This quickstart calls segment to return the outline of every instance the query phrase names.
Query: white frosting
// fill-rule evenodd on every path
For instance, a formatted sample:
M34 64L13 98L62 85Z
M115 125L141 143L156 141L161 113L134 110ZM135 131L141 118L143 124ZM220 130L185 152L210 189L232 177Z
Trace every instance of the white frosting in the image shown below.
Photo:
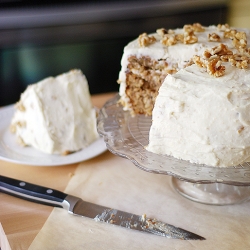
M198 42L193 44L188 44L178 43L174 45L170 46L165 46L160 42L162 38L156 33L148 35L156 37L156 42L148 46L144 47L139 46L138 38L131 42L125 47L121 62L121 70L119 74L119 78L120 86L119 92L121 99L125 105L124 109L130 109L129 100L125 93L126 87L126 74L128 62L128 57L134 55L139 58L142 56L148 56L152 59L158 60L161 59L165 59L171 69L173 64L177 66L177 70L182 69L190 60L194 55L202 55L206 49L210 49L217 46L221 43L226 44L230 50L235 51L234 47L230 39L223 38L224 32L218 30L216 26L205 27L205 32L194 32L198 39ZM220 42L209 42L208 38L208 34L213 34L211 33L215 33L219 35L221 39ZM248 44L250 44L250 31L246 29L237 29L238 31L242 31L246 32L248 39ZM176 29L174 34L183 34L183 29Z
M217 78L209 75L203 68L193 65L181 70L173 75L168 75L160 88L156 101L152 116L153 119L149 137L149 144L146 150L159 154L166 154L195 163L221 167L234 166L250 160L250 70L239 69L230 65L229 63L225 63L226 67L225 75Z
M228 46L231 51L238 53L230 39L224 37L224 31L219 31L216 26L205 27L205 32L194 32L199 42L192 44L184 44L180 42L171 46L164 46L161 42L161 37L156 33L148 35L156 38L157 41L145 47L140 47L137 39L128 44L124 49L124 53L121 62L121 70L119 74L120 88L119 92L125 110L131 110L129 99L126 95L126 75L128 62L128 58L133 55L139 58L143 56L147 56L155 60L165 60L168 64L169 69L176 68L178 72L172 75L168 75L160 88L152 114L152 124L149 135L149 145L145 148L149 151L159 154L165 154L194 163L223 167L234 166L250 160L250 70L240 69L232 66L228 63L223 63L226 67L225 75L217 78L208 74L204 68L200 68L196 65L186 66L190 61L194 55L202 56L205 50L209 50L217 46L222 43ZM221 38L219 42L211 42L208 38L208 34L217 33ZM244 31L247 36L247 43L250 44L250 31L246 29L237 29L237 31ZM174 34L183 34L183 29L176 29Z
M15 134L22 140L25 145L29 145L46 153L55 154L61 154L68 151L73 152L86 147L98 138L96 123L96 112L92 105L88 85L87 80L80 70L73 70L67 73L54 77L49 77L35 84L29 86L21 96L20 103L25 110L24 111L16 110L11 123L16 129Z

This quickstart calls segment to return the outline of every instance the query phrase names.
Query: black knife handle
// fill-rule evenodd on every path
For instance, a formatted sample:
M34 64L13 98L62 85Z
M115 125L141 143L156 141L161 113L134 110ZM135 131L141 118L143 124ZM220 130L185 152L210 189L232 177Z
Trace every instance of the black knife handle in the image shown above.
M64 207L63 203L67 194L64 193L60 191L45 187L33 184L23 181L3 176L0 175L0 191L17 197L35 202L44 204L56 207Z

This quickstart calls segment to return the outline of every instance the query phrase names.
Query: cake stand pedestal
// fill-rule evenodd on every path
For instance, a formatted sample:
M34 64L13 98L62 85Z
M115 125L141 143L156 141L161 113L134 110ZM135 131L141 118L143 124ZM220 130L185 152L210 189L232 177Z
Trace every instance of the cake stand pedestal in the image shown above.
M224 205L235 204L249 200L250 196L250 163L246 163L231 167L225 168L213 167L204 165L194 164L165 155L159 155L146 151L144 146L148 145L149 130L152 123L152 117L141 115L131 116L128 111L124 111L122 106L118 104L119 95L117 95L105 104L100 111L98 117L98 133L103 136L108 149L114 154L128 159L141 169L150 173L163 174L172 176L172 186L181 195L191 200L205 204Z
M212 205L224 205L235 204L247 201L250 199L250 186L237 186L220 183L210 183L206 184L198 183L193 183L180 180L177 178L172 177L172 185L175 190L184 197L196 202Z

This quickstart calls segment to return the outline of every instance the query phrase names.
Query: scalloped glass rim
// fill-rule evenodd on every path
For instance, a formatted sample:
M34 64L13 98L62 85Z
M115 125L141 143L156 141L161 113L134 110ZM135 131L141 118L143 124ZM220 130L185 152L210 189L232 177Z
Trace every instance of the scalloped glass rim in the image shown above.
M149 152L144 148L148 142L148 134L151 123L151 117L147 117L143 115L137 115L132 117L128 111L124 111L122 106L118 104L119 98L119 94L117 94L104 105L100 111L98 118L98 133L103 136L108 149L114 154L128 159L141 169L145 171L153 173L170 175L184 181L196 183L220 183L232 185L239 185L246 186L250 185L250 163L245 163L237 166L225 168L213 167L204 165L194 164L187 161L181 160L165 155L160 155Z

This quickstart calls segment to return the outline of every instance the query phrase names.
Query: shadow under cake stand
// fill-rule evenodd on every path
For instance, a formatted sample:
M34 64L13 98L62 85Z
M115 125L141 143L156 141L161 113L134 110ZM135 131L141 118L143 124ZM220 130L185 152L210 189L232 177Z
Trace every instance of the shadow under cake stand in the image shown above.
M147 117L143 115L137 115L132 117L128 111L124 111L122 106L118 104L119 96L118 94L103 105L98 117L98 133L103 136L108 149L114 154L128 159L141 169L148 172L160 174L164 174L172 176L172 186L177 192L185 197L194 201L206 204L223 205L239 203L250 199L250 164L246 163L237 166L224 168L212 167L204 165L193 164L187 161L181 160L165 155L160 155L149 152L144 148L148 143L148 137L151 124L151 117Z

